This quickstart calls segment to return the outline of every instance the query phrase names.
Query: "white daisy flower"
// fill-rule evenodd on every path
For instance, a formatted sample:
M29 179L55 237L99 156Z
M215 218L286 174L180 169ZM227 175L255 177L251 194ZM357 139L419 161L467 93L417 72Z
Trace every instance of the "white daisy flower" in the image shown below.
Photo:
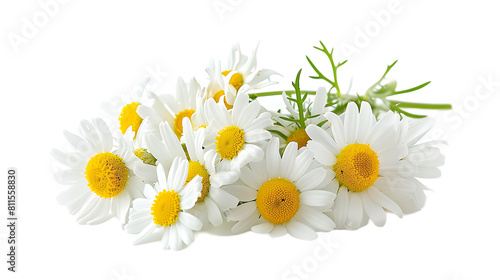
M152 101L148 95L149 89L148 84L151 78L147 77L140 85L136 87L128 94L121 95L117 97L109 102L106 102L101 105L102 108L107 114L112 121L111 124L111 129L113 132L118 130L124 135L130 126L134 133L134 139L137 134L140 126L143 120L143 118L138 115L137 108L141 105L147 105Z
M305 130L312 140L308 142L307 146L313 153L316 160L334 171L340 185L331 216L338 228L356 229L365 225L370 218L378 227L384 225L386 220L386 210L402 217L403 213L400 206L382 191L398 174L394 167L403 158L407 155L408 150L403 138L406 126L400 125L400 116L389 111L377 122L368 103L362 102L359 112L356 103L350 102L347 107L345 114L341 117L331 113L326 113L325 116L331 124L330 133L314 125L309 125Z
M257 163L253 162L242 168L240 178L243 184L228 186L228 190L239 194L240 200L247 201L231 211L227 220L239 221L231 228L235 232L240 232L251 228L252 231L260 233L269 233L273 236L279 236L288 233L297 238L309 240L317 237L316 230L329 231L333 229L335 224L324 212L334 201L335 193L320 189L327 173L323 167L308 170L313 161L311 152L304 148L298 151L296 142L291 143L285 149L282 158L279 153L279 140L274 136L268 143L265 159ZM330 181L334 178L330 177Z
M201 229L202 223L199 219L187 212L187 210L191 209L201 194L202 186L202 178L198 176L194 177L190 182L185 185L188 174L189 164L187 160L179 158L175 158L167 177L165 171L161 164L158 165L157 170L158 183L153 186L147 184L144 189L144 194L145 198L139 198L133 201L133 208L131 211L129 223L125 226L125 230L129 233L138 234L133 244L140 244L160 239L164 249L180 250L184 244L188 245L194 241L194 235L193 231L197 231Z
M151 93L153 101L151 106L139 106L137 110L138 115L145 120L144 124L146 133L154 133L159 136L158 128L160 123L167 122L179 138L183 135L182 119L187 116L192 122L193 128L196 129L207 126L208 122L206 120L203 105L203 91L198 82L193 78L188 84L181 78L179 78L176 87L176 96L166 95L158 95Z
M234 103L236 96L238 92L248 92L249 88L246 84L245 86L241 85L233 86L230 82L233 78L236 72L232 72L228 75L223 75L220 71L220 65L215 66L215 71L211 72L207 71L209 73L210 81L207 88L204 99L214 99L216 103L223 102L228 110L233 108Z
M81 122L81 136L64 130L64 136L75 151L66 153L54 148L51 153L56 160L63 164L68 168L55 173L56 181L69 186L57 198L58 202L66 206L71 214L75 215L78 222L82 224L96 224L107 220L112 213L124 225L132 200L142 196L144 184L133 172L134 167L139 164L143 164L134 154L130 144L134 134L132 128L128 129L125 135L114 141L110 130L102 119L95 119L92 123L85 120Z
M228 111L222 102L217 104L214 100L206 100L207 111L207 115L210 119L210 124L207 128L205 145L207 158L212 159L220 163L217 165L223 170L234 170L236 171L249 162L260 161L264 155L262 148L258 145L262 145L272 136L265 128L273 124L269 112L260 113L261 105L256 101L249 102L249 96L245 93L240 93L236 98L233 110Z
M304 147L310 139L305 130L305 128L300 127L297 123L283 119L282 117L289 117L289 115L281 113L275 113L273 119L276 123L270 130L280 134L280 147L284 147L291 142L295 142L298 144L298 148ZM309 112L306 116L318 116L318 117L306 119L305 123L306 125L313 124L317 125L322 122L326 121L324 114L329 110L325 107L327 102L327 93L325 87L319 87L313 101L308 104L304 104L305 109L309 108ZM299 119L299 113L291 104L285 92L283 92L282 95L283 101L288 112L295 119ZM324 123L322 127L323 129L327 129L330 125L328 123Z
M197 175L202 177L202 189L201 194L191 212L201 219L206 226L209 223L215 226L221 225L223 221L223 212L237 206L239 200L225 191L221 186L233 183L238 179L238 173L233 171L216 171L214 159L207 159L203 145L205 138L205 129L201 128L193 132L190 121L187 117L183 119L184 135L181 139L185 145L185 150L170 127L165 123L160 124L161 139L152 134L148 136L147 145L153 156L158 157L158 162L168 169L172 163L174 158L178 157L189 160L189 170L186 184Z
M226 95L225 101L229 106L233 106L235 98L241 87L245 85L250 89L257 89L278 83L269 79L273 75L280 75L276 72L268 69L257 69L257 59L256 57L258 45L253 51L249 58L241 53L239 44L234 44L227 61L221 67L219 63L210 62L209 66L206 70L209 76L210 82L207 92L208 94L207 98L214 98L217 102L222 95ZM221 76L228 77L222 82Z

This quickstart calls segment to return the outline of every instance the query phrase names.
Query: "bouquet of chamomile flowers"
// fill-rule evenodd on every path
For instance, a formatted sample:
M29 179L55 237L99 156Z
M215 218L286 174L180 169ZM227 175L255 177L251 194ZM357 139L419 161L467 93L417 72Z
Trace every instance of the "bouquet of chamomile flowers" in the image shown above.
M450 105L406 102L394 100L394 96L421 89L429 83L398 91L396 81L385 78L395 63L389 65L381 78L361 96L341 92L337 79L337 71L346 61L335 63L332 52L321 42L321 47L314 47L326 55L331 65L332 76L326 75L307 57L308 62L317 75L309 77L325 84L312 92L300 89L300 70L292 83L294 91L263 91L267 86L277 84L273 79L277 71L257 68L256 49L249 57L242 54L238 45L234 46L226 62L211 62L207 69L207 82L200 84L194 77L191 81L178 80L175 95L161 94L152 91L146 78L140 90L106 105L105 111L113 115L108 119L81 120L78 133L67 131L63 133L71 149L67 151L53 149L51 154L63 167L55 171L55 179L66 187L57 198L81 224L99 224L116 216L126 232L136 235L135 244L156 241L165 249L179 250L194 241L194 232L223 226L234 233L249 231L269 234L274 237L287 234L300 239L311 240L317 238L317 233L339 229L355 230L371 222L377 226L384 226L387 212L401 217L419 210L424 206L426 188L417 178L436 178L440 176L439 166L445 163L439 148L442 141L419 141L434 125L427 116L411 113L407 109L451 109ZM282 97L282 108L276 112L260 106L259 98L273 95Z

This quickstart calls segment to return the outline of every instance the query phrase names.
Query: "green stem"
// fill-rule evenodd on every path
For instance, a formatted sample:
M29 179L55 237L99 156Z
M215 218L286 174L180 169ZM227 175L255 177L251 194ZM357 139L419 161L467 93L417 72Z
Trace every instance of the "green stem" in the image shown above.
M304 128L306 127L305 123L304 112L302 94L300 87L299 80L300 82L300 76L302 69L300 69L298 73L294 84L293 82L292 84L295 89L296 99L296 103L298 108L299 118L299 127ZM307 96L303 97L306 98L306 97Z
M272 96L274 96L281 95L283 91L271 91L273 92L261 92L257 93L249 94L250 99L255 99L259 97ZM316 91L307 91L301 90L300 92L305 94L306 92L310 95L315 95L316 93ZM296 92L295 90L286 90L288 91L284 91L288 96L290 96Z
M448 110L453 108L451 104L428 104L422 103L406 102L400 101L390 100L391 105L398 105L398 107L403 108L425 109Z

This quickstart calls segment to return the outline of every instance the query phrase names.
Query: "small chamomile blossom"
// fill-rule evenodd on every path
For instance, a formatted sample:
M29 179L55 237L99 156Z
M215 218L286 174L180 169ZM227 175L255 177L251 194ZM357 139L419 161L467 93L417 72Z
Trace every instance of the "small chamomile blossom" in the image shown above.
M205 138L205 129L201 128L196 131L193 130L189 119L186 116L183 120L183 125L185 129L181 144L172 130L166 123L160 124L161 139L153 135L149 135L147 141L147 146L153 155L157 157L159 163L168 168L175 157L180 157L189 161L189 169L186 184L197 175L202 177L202 189L201 194L191 212L201 219L205 225L211 224L215 226L221 225L223 221L223 212L238 205L239 200L225 191L221 186L233 183L238 179L238 173L234 171L216 171L215 160L207 157L203 145ZM184 149L182 144L186 145Z
M206 133L205 147L207 158L213 159L219 163L218 166L221 170L230 170L237 171L243 166L249 162L261 161L265 153L261 147L271 136L270 132L265 129L273 124L269 112L265 112L261 113L261 105L256 101L249 102L249 96L245 93L241 93L236 97L233 109L228 110L223 103L216 103L211 98L205 102L210 124L207 128Z
M158 95L151 93L153 101L151 106L139 106L137 110L138 114L145 120L144 126L147 133L153 133L159 136L158 128L160 123L165 122L169 124L179 138L183 135L182 119L187 116L192 122L193 127L196 129L209 125L206 120L203 105L203 91L198 82L193 78L188 84L180 77L177 82L175 96L167 95Z
M245 202L232 210L227 219L237 221L232 230L236 233L250 229L255 232L262 233L269 233L273 236L280 236L287 233L297 238L311 240L317 237L316 230L327 231L333 230L335 223L323 213L332 205L336 193L321 189L328 172L321 166L313 169L309 169L313 161L312 153L305 148L298 150L296 142L290 143L285 149L281 158L279 151L279 140L274 136L268 143L265 159L257 163L253 162L241 169L240 184L230 185L228 190L239 194L239 199ZM332 181L334 176L330 176L327 181Z
M236 95L240 92L240 88L245 85L249 89L257 89L278 83L269 79L273 75L280 75L276 72L268 69L262 69L258 70L257 65L257 57L256 57L258 45L253 51L249 58L248 56L242 54L239 44L234 44L227 61L221 65L212 61L210 63L206 70L209 76L210 81L207 92L208 94L207 98L214 98L217 102L221 96L225 95L225 101L229 110L233 106ZM222 79L223 76L227 79Z
M140 105L149 105L151 101L147 93L149 92L149 84L150 78L148 77L139 85L133 88L129 94L121 95L108 102L103 103L101 106L108 116L112 121L110 127L112 132L119 131L124 134L130 126L134 133L134 139L137 134L140 127L144 119L139 115L137 110Z
M132 200L143 195L144 182L134 174L133 170L137 164L143 164L133 153L131 143L134 133L130 127L124 135L114 139L110 130L102 119L95 119L91 122L85 120L80 123L81 132L80 136L64 130L64 136L73 148L73 152L63 152L54 148L51 153L55 159L68 167L55 173L55 179L68 187L57 197L59 203L65 205L81 224L97 224L105 221L111 216L115 216L124 225ZM129 138L128 142L125 138Z
M291 142L295 142L298 144L298 148L304 147L310 139L305 130L308 124L313 124L318 125L326 120L323 115L323 114L329 110L325 107L327 102L327 93L325 87L319 87L312 102L308 104L304 104L304 109L307 113L306 117L310 117L305 120L305 127L301 127L295 122L283 119L291 117L296 120L300 118L299 113L291 104L285 92L282 93L282 97L286 108L290 115L279 113L273 114L273 119L276 123L269 129L280 135L280 147L284 147ZM329 124L325 122L322 127L324 129L328 128Z
M144 194L145 198L139 198L133 201L133 206L130 216L130 220L124 228L128 233L137 234L134 244L139 244L159 240L161 240L161 244L164 249L168 249L177 250L182 249L184 244L189 246L194 240L194 235L193 231L197 231L201 229L202 223L199 219L187 212L187 210L191 209L201 194L202 186L202 177L196 176L186 184L185 183L188 176L189 162L185 159L177 158L174 159L167 177L164 168L160 163L157 167L157 172L158 182L152 186L148 184L144 189Z
M339 228L356 229L365 225L371 219L376 226L384 226L386 219L386 210L402 217L403 213L400 206L385 193L385 189L393 187L399 174L395 167L401 159L407 155L408 149L403 137L407 127L400 124L400 116L392 112L386 112L380 120L376 120L369 104L365 102L361 103L360 112L356 103L352 102L347 105L346 111L341 117L329 112L324 115L331 124L331 128L328 132L314 125L309 125L305 130L312 140L308 142L307 147L313 152L315 159L328 168L332 169L340 186L338 190L333 209L329 214Z

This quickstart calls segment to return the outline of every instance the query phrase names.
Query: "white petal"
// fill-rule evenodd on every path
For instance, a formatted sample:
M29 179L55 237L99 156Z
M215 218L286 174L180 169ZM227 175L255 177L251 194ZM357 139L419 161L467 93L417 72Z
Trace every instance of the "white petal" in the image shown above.
M307 223L313 227L317 228L320 230L327 231L331 231L335 227L335 223L327 216L321 211L309 206L304 205L302 206L301 207L301 211L299 211L299 212L302 217Z
M386 209L397 215L400 219L403 215L401 208L393 201L377 189L375 187L371 187L367 190L370 197L372 201Z
M359 124L359 116L358 107L356 103L354 102L349 102L347 106L347 107L344 118L344 122L345 138L346 144L351 144L356 142L357 133Z
M253 189L258 190L261 184L257 181L257 178L252 170L245 166L241 168L241 170L240 179L248 186Z
M241 220L234 225L231 230L235 233L240 233L249 230L252 226L256 224L259 218L259 214L260 215L258 211L254 211L249 217L243 220Z
M336 143L333 140L332 136L329 134L323 129L316 125L312 124L311 124L307 126L306 131L307 135L313 140L320 143L321 144L327 149L333 153L335 154L339 154L340 150Z
M181 187L179 194L181 197L180 201L180 205L181 209L185 210L190 209L194 206L196 202L201 195L202 185L201 181L202 179L201 177L197 175L183 187Z
M321 206L326 206L334 201L335 197L335 194L331 192L323 190L311 190L303 192L302 192L299 197L301 203L306 204L304 205L323 207Z
M254 232L259 233L270 233L274 228L274 224L272 224L268 222L264 222L264 223L257 225L254 226L250 229Z
M312 105L311 112L312 115L322 114L322 113L327 101L327 93L325 88L324 87L320 87L316 92L316 94L314 98L314 101Z
M253 130L246 133L245 133L244 137L244 141L247 143L254 143L263 141L267 140L271 138L271 133L268 131L263 129L261 130Z
M180 157L176 157L173 162L172 167L170 168L167 180L167 190L172 190L172 189L179 193L182 187L183 187L186 180L189 168L189 164L187 159L184 159Z
M332 125L332 134L335 141L338 147L341 149L346 146L346 144L344 132L344 126L342 121L339 116L333 113L329 112L328 112L324 115Z
M208 218L211 224L217 227L218 226L222 224L222 217L221 213L219 209L215 203L210 197L206 197L204 200L206 207Z
M338 227L343 228L344 228L347 222L347 220L349 209L349 199L348 192L346 187L341 187L338 192L335 201L333 211L333 216L334 220Z
M301 149L300 151L299 149L299 154L297 157L293 172L292 173L290 177L291 181L296 181L303 176L308 169L313 159L313 154L310 150L306 149Z
M195 138L190 119L186 117L182 120L183 134L183 136L185 140L186 147L191 161L197 161L201 160L198 157L197 151L197 147L195 145Z
M290 142L286 147L283 153L278 173L282 178L290 178L295 167L295 163L297 158L298 148L297 143L295 142Z
M271 119L271 116L269 112L266 112L262 113L254 120L252 122L249 126L245 128L246 131L250 131L260 129L264 129L268 127L272 126L273 122Z
M181 223L176 223L175 226L179 235L179 236L183 242L187 245L191 244L194 240L194 235L193 231L185 226Z
M279 139L275 137L273 137L268 143L268 144L266 152L266 162L268 173L270 178L277 178L279 175L279 165L281 158L279 154Z
M302 223L295 221L292 220L286 224L286 227L289 234L294 237L305 240L313 240L317 238L317 234L314 230Z
M273 229L270 234L270 236L274 238L283 236L287 233L287 229L286 229L285 225L281 224L279 225L275 225Z
M227 220L232 221L241 221L246 219L249 217L257 210L255 201L250 202L246 203L240 205L235 208L232 209L230 214L227 216Z
M220 188L211 188L210 191L210 195L212 198L217 204L221 209L226 209L233 208L237 206L239 201L237 198Z
M322 164L326 166L333 166L336 162L336 157L332 152L332 151L327 148L320 143L316 141L312 140L307 143L307 147L313 154L315 159Z
M202 228L203 224L200 220L191 214L190 214L186 212L180 212L178 217L179 219L184 225L192 230L198 231L199 230Z
M146 184L144 188L144 194L147 199L151 201L154 201L157 194L156 192L151 185L147 184Z
M386 214L382 207L373 202L370 197L368 193L364 192L360 194L361 198L361 201L363 205L363 207L367 215L368 215L375 225L380 227L385 225L386 221Z
M233 185L224 186L224 190L225 190L231 194L236 197L241 201L248 201L255 200L257 196L257 190L243 185L237 185L233 184Z
M319 186L323 181L325 177L327 172L323 168L319 167L308 172L301 177L296 183L297 186L300 191L303 192L311 190Z
M155 227L154 223L151 223L141 231L136 238L133 243L135 245L142 244L148 238L150 234L152 234L155 228Z
M176 223L175 223L170 226L170 232L169 243L170 249L174 250L178 250L181 249L182 245L182 241L179 235L176 225Z
M237 120L237 125L243 129L246 130L250 127L251 127L252 122L256 119L259 113L261 107L259 103L255 101L253 101L246 106ZM237 99L240 95L239 93Z
M367 137L371 131L374 116L370 105L368 102L363 101L361 104L360 112L359 117L359 124L357 134L357 142L360 143L365 143Z
M349 210L347 226L350 229L357 229L361 227L363 216L363 207L359 194L354 192L349 192Z
M148 200L144 198L138 198L134 200L133 201L133 208L137 210L146 209L151 208L151 202Z

